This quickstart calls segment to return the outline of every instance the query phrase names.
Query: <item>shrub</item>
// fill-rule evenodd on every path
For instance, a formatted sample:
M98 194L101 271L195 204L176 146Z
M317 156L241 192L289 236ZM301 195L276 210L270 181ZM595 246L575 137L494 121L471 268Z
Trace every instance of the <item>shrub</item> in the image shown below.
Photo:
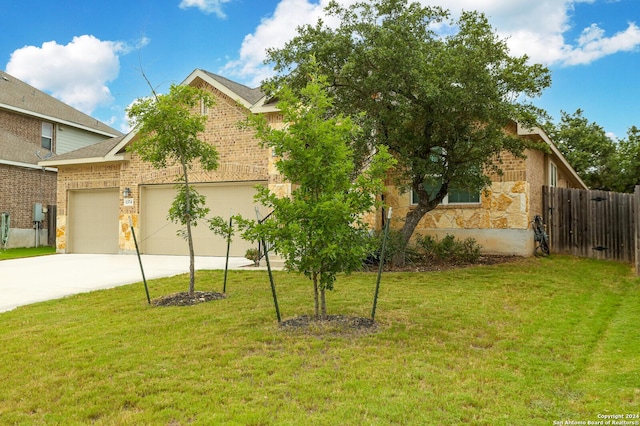
M480 251L481 247L474 238L467 238L464 240L457 240L453 235L447 235L440 241L429 235L418 235L416 238L416 246L419 252L424 256L428 258L458 262L467 262L472 263L477 261L480 255Z

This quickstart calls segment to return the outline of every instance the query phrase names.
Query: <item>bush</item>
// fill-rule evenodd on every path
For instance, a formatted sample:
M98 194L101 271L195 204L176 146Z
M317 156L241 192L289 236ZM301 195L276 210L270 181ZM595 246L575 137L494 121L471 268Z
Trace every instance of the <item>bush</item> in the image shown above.
M394 257L399 253L402 246L402 235L400 231L390 229L388 235L385 249L384 264L393 264ZM371 234L371 255L366 259L365 263L368 265L378 265L380 258L384 236L384 231L377 231ZM422 255L412 246L408 246L405 251L405 261L409 263L417 261Z
M417 235L416 240L416 247L421 254L428 258L440 260L445 260L455 262L465 262L472 263L477 261L480 255L481 246L472 238L467 238L464 240L456 240L454 236L450 235L446 235L443 239L439 241L430 235Z

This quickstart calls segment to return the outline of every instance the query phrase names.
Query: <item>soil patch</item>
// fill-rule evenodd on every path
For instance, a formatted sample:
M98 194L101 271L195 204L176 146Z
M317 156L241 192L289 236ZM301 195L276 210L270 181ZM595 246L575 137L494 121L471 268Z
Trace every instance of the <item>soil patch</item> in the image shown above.
M220 300L226 298L226 294L215 292L210 292L196 291L192 296L187 292L182 292L160 297L152 300L151 303L155 306L189 306L215 300Z
M280 322L280 330L296 332L303 334L320 335L349 336L369 334L373 333L378 330L378 325L372 319L368 318L340 315L327 315L324 320L307 315L303 315Z
M520 261L524 258L520 256L494 255L481 255L475 262L455 261L448 259L443 260L437 259L422 259L419 261L407 262L404 266L386 265L384 269L387 272L421 272L440 271L460 268L464 268L482 265L491 265L514 262ZM371 270L377 271L378 265L370 267Z

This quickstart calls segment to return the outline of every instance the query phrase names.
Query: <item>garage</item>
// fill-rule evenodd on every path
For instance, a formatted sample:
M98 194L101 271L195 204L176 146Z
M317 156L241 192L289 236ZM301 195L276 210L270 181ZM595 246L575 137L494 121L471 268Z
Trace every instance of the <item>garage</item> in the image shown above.
M143 252L147 254L180 255L188 255L188 245L185 239L176 234L182 226L170 222L167 218L169 209L176 194L175 185L147 185L141 187L140 238ZM206 204L210 209L209 217L220 216L228 220L231 214L239 214L247 218L256 218L255 207L260 205L254 203L255 185L260 184L266 185L266 182L259 182L204 184L195 184L194 186L198 192L206 197ZM194 251L196 255L207 256L222 256L226 255L227 244L225 239L209 230L207 223L203 221L193 228ZM257 246L236 236L231 245L231 256L244 256L247 249ZM260 206L261 213L264 214L264 208Z
M119 212L119 193L117 188L111 189L69 191L68 224L68 230L67 253L98 253L113 254L119 252L118 230Z

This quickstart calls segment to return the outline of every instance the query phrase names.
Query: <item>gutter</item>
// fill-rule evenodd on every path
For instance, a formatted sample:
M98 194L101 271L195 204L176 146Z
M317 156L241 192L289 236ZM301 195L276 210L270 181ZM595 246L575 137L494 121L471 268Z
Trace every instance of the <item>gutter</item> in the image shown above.
M8 160L0 160L0 164L25 168L32 169L42 170L44 168L45 171L58 172L57 168L42 166L35 164L26 163L10 161Z

